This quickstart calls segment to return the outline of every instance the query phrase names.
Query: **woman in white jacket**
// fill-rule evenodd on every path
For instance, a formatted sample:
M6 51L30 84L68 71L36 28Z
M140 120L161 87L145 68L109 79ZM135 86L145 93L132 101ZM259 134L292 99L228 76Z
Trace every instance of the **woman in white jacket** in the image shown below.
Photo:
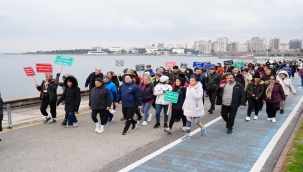
M282 71L278 73L277 78L277 79L282 86L283 89L287 100L287 96L290 95L290 91L291 92L295 95L296 95L296 91L288 74L287 71L283 70ZM280 102L280 114L283 114L284 112L285 105L286 101L282 102Z
M169 83L169 77L168 77L164 75L160 77L160 83L156 85L156 86L154 89L154 95L158 97L156 97L156 103L155 101L156 107L156 123L154 126L154 128L158 128L160 125L160 114L162 110L163 108L164 110L164 128L168 128L167 121L168 123L168 115L167 113L169 102L166 102L164 99L164 95L166 91L172 91L172 89L171 85L167 84Z
M186 126L186 134L182 137L182 141L190 138L190 136L191 122L194 121L201 129L201 133L203 136L206 132L205 128L201 122L199 118L205 115L204 108L203 99L202 101L203 96L203 92L202 85L199 81L199 79L195 77L190 79L190 86L187 88L185 101L183 105L184 115L185 115L187 119Z

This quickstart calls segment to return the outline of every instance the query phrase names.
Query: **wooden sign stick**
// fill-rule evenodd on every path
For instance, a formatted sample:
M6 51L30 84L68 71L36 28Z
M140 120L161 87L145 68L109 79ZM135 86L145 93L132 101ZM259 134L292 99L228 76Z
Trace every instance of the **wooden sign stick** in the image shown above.
M59 71L59 73L61 73L63 66L62 64Z
M34 81L36 85L37 83L35 79L33 75L32 77Z
M171 110L171 104L169 104L168 111L167 110L167 115L169 115Z

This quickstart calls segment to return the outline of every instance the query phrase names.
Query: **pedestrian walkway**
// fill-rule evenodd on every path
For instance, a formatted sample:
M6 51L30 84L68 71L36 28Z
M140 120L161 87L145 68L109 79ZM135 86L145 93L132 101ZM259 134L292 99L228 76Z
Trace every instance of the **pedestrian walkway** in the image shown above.
M292 79L294 85L297 90L297 96L291 95L287 99L285 112L282 115L278 113L276 118L277 122L273 123L266 120L267 116L265 110L266 106L264 106L262 111L259 114L259 120L245 121L247 107L244 109L239 109L236 119L234 129L231 135L226 134L225 122L220 117L213 121L213 124L207 126L207 134L202 137L197 129L189 140L183 141L178 140L164 148L140 160L121 170L121 171L146 172L179 171L185 171L198 172L205 171L210 172L215 171L225 172L235 171L239 172L256 171L261 171L263 166L276 143L303 101L302 97L303 93L303 88L299 87L300 83L297 76L295 79Z

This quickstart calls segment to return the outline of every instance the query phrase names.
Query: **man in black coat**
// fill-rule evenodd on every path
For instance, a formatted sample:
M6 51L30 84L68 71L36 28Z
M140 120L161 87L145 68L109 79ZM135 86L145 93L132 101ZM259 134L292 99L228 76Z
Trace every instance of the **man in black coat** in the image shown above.
M55 80L53 78L51 74L46 74L46 80L42 82L40 86L37 84L35 84L36 87L39 92L40 90L40 97L41 103L40 110L41 112L45 117L44 123L48 123L52 124L56 122L56 109L57 93L57 89L58 85L55 84ZM52 117L52 121L48 114L46 110L49 104L50 108L50 112Z
M90 91L94 86L95 88L95 79L100 78L101 78L102 81L103 79L103 73L101 73L101 69L100 68L96 68L94 73L93 71L88 77L86 80L85 85L85 91L87 91L88 90L88 86L89 84L89 89Z
M222 76L216 72L216 68L214 67L210 67L209 70L209 74L207 75L206 82L206 87L209 97L211 105L210 109L208 111L211 115L213 112L214 109L215 111L215 104L217 93L216 91L219 86L220 81L221 83L222 77Z
M240 75L239 68L234 68L233 72L235 77L236 82L237 82L243 85L244 86L245 86L245 82L244 77L241 73Z
M65 101L65 110L67 114L67 122L66 127L69 127L73 125L75 127L79 126L78 125L78 121L75 115L75 112L77 112L79 108L81 100L81 94L80 89L78 86L78 84L77 79L72 76L68 76L64 81L64 85L65 89L61 97L57 102L57 107L64 99Z

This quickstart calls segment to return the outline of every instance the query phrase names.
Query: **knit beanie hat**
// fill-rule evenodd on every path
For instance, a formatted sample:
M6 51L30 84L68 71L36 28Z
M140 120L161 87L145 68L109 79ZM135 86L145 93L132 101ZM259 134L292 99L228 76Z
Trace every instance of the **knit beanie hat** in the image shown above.
M162 77L161 75L160 82L164 82L168 80L170 78L167 76L163 75Z
M253 76L253 78L261 78L259 72L256 72Z
M110 76L108 75L104 75L103 78L106 78L110 80Z

